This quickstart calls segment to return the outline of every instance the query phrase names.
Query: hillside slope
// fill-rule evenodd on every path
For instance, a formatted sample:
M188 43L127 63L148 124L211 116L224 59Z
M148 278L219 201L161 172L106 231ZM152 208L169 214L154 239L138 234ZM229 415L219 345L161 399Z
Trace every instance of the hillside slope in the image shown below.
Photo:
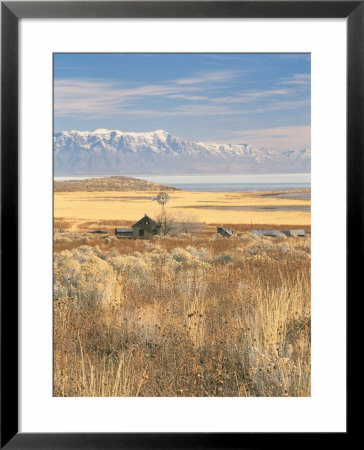
M111 176L113 177L97 178L92 178L81 180L54 181L54 192L85 192L120 191L178 191L180 189L131 177L123 176Z

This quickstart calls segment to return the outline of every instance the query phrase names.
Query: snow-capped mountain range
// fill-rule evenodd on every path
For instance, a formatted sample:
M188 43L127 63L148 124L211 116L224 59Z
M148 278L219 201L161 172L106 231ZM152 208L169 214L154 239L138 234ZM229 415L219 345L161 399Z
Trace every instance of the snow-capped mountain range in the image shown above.
M54 135L54 172L55 176L78 175L148 174L225 173L261 173L268 172L283 173L310 172L311 150L307 149L280 152L264 147L256 147L246 144L222 144L187 141L161 130L140 133L115 130L98 129L92 132L84 131L63 131Z

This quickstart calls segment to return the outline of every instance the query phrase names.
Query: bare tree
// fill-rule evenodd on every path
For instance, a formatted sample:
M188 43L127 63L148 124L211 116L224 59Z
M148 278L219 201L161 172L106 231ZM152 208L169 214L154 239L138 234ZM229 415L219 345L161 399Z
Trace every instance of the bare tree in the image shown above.
M157 221L161 228L161 234L165 236L167 235L183 233L188 234L201 232L203 228L203 224L199 222L197 217L191 215L187 215L181 214L177 216L173 215L164 208L163 208L161 212L157 218Z
M182 214L178 216L177 221L177 227L179 232L188 234L191 233L197 233L201 231L202 231L203 226L204 225L199 222L197 217L192 215L184 215Z
M161 228L161 232L164 236L168 235L173 231L175 230L176 225L176 221L174 216L169 213L168 214L164 207L160 214L157 218L157 221Z

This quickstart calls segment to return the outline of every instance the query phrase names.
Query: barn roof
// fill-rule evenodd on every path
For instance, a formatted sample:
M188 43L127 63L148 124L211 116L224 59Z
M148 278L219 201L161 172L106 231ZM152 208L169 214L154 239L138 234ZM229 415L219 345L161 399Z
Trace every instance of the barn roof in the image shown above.
M105 230L99 229L98 230L94 230L90 231L90 233L97 234L105 234L109 233Z
M115 231L120 233L125 232L133 232L133 229L131 228L116 228Z
M278 230L259 230L253 229L250 231L254 234L262 235L267 236L276 236L280 233L282 233L288 236L305 236L305 232L303 229L293 230L288 230L284 229Z
M291 235L296 236L305 236L305 230L301 229L297 229L293 230L290 230L291 234Z
M235 234L234 230L219 226L218 228L217 226L217 232L222 235L225 236L235 236Z
M276 236L282 231L278 230L259 230L253 229L252 228L251 233L259 235L270 236Z
M147 219L152 225L160 226L158 224L158 223L147 215L145 214L141 219L132 225L132 227L134 227L139 225L143 225Z

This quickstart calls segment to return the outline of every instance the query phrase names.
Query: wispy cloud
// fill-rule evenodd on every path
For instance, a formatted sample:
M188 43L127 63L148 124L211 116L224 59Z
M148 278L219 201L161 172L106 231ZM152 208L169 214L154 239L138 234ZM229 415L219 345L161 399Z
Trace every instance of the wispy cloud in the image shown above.
M288 89L271 89L269 90L251 91L247 91L240 93L236 93L238 94L234 96L222 97L218 97L211 99L211 103L246 103L255 101L260 99L272 97L280 97L289 95L292 91Z
M185 100L194 101L205 101L209 100L209 98L205 96L192 95L178 94L172 94L167 96L170 98L181 99Z
M295 74L291 77L287 77L281 78L278 82L278 84L288 85L297 86L309 86L310 82L311 82L311 78L310 74Z
M155 117L178 116L206 116L258 114L265 112L298 108L309 104L310 99L296 100L288 100L292 90L286 88L258 90L238 92L235 96L227 96L216 94L212 95L211 91L215 86L208 86L202 89L200 84L179 84L180 80L157 84L150 84L126 87L114 82L67 79L65 80L56 80L54 86L54 111L57 116L70 117L82 114L86 117L94 118L101 117L112 117L116 115L140 116L151 115ZM163 107L150 104L153 99L160 101L162 98L176 100L178 104L165 102ZM223 77L222 73L212 73L203 77L204 81L213 79L215 83ZM250 103L249 108L245 109L240 106Z
M218 83L230 81L242 73L241 72L233 71L219 71L215 72L207 72L194 77L188 78L184 78L176 80L177 84L187 85L204 84L213 82L214 83Z
M177 89L173 84L149 85L145 85L127 88L123 88L114 82L98 82L86 80L56 80L54 84L54 98L55 114L62 116L64 115L85 114L99 114L111 116L117 112L121 113L125 107L140 99L151 97L171 95L181 92L181 88ZM183 92L188 92L192 89L184 88Z
M272 102L268 104L265 106L256 108L255 112L256 114L261 113L275 111L284 111L297 109L302 107L306 107L310 105L310 99L304 99L300 100L291 100Z
M193 95L204 90L208 92L221 82L230 80L237 74L233 72L208 72L194 78L176 79L166 83L156 84L149 84L125 87L114 81L93 81L82 79L64 79L56 80L54 84L54 111L57 116L70 116L80 114L86 114L94 116L100 114L104 117L110 117L117 113L122 114L125 107L134 108L136 102L154 97L176 99L189 102L201 101L210 102L209 95ZM136 110L128 109L129 114L136 114ZM168 105L163 113L168 114Z
M220 116L243 115L248 114L250 110L240 110L231 108L225 105L199 104L193 105L182 105L167 112L168 115L185 116Z
M311 129L310 125L302 125L298 126L294 126L270 128L264 128L241 131L233 130L222 130L222 138L219 142L223 143L228 141L231 143L245 143L260 146L266 146L280 150L301 149L310 147L311 137Z

